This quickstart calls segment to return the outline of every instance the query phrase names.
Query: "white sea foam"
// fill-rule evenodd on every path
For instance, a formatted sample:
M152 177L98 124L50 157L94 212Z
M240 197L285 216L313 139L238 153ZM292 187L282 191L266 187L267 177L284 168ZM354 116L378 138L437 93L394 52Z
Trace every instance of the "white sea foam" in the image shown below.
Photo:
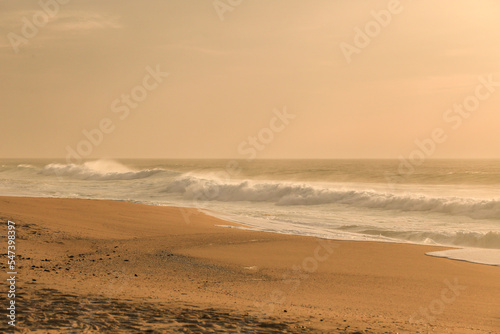
M212 160L197 161L193 160L130 160L127 165L110 160L100 160L77 164L69 164L38 160L5 160L0 163L0 193L4 195L112 199L156 205L169 205L202 208L230 215L226 219L244 224L260 231L304 235L333 239L442 245L457 247L475 247L490 250L500 249L500 161L431 161L410 177L399 180L397 184L387 185L385 173L398 165L385 161L255 161L250 164L240 163L239 179L229 178L226 161ZM481 258L483 253L478 252L477 257Z
M87 180L128 180L145 178L164 170L159 168L140 170L137 171L129 168L124 165L112 160L98 160L96 161L91 161L80 164L63 164L53 163L45 166L40 172L44 175L50 175L63 176Z
M320 225L288 220L256 218L250 217L243 217L225 212L218 212L211 210L203 210L203 212L221 219L230 221L248 226L255 230L278 233L284 233L313 236L328 239L351 240L377 241L403 243L411 243L433 245L442 245L460 247L469 247L489 249L500 249L500 233L491 231L489 232L480 232L448 231L444 230L436 231L426 231L410 230L406 224L399 227L405 230L388 230L383 226L373 226L368 229L364 226L352 225L338 227L327 224Z
M181 193L185 198L203 201L221 201L226 202L233 201L272 202L280 206L335 204L343 204L355 207L392 210L427 212L435 212L453 215L462 215L477 219L500 219L500 199L489 199L450 197L432 197L421 194L400 194L370 190L365 190L320 186L304 183L252 181L248 180L240 181L223 181L215 179L202 178L190 175L180 177L169 184L163 191L169 193Z
M19 168L29 168L33 169L36 168L36 167L30 164L20 164L16 166Z
M395 231L377 230L375 229L367 231L361 229L358 233L381 236L397 240L403 240L412 242L436 245L447 245L465 247L474 247L494 249L500 249L500 233L491 231L486 233L472 232L466 232L460 231L456 232L442 231L437 232L421 231Z
M494 250L488 249L468 248L466 249L458 249L432 252L426 253L426 255L445 258L470 262L481 264L500 266L500 250L496 249Z

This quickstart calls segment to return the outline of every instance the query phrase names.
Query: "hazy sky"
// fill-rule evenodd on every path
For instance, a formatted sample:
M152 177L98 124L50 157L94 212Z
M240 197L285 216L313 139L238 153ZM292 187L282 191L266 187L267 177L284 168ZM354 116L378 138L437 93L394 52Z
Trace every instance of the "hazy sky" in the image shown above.
M367 1L341 0L152 0L148 1L106 0L58 0L41 0L49 5L44 10L37 1L9 0L0 3L0 157L66 157L70 149L89 158L248 158L253 149L256 158L396 158L409 155L418 148L415 140L425 140L431 158L500 158L500 83L500 42L500 0L472 0ZM431 145L428 140L437 127L447 139ZM276 119L275 113L285 110L296 118ZM467 110L459 112L454 106L468 102ZM93 134L93 143L83 134L84 129Z

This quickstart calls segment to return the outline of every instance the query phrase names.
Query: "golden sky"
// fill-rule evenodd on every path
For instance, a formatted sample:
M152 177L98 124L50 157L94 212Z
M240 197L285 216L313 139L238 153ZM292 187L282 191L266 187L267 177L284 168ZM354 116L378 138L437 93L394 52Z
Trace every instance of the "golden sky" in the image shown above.
M0 157L65 157L72 152L90 158L246 158L252 155L258 158L395 158L409 156L415 149L426 150L430 158L500 158L500 0L398 0L380 1L328 0L146 0L42 0L44 7L36 1L0 1ZM432 137L436 129L441 130L440 141Z

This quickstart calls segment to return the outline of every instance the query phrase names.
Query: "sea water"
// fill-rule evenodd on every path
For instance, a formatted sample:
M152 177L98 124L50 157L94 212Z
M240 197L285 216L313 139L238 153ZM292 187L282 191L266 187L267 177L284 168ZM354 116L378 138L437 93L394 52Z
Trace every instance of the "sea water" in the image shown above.
M411 243L460 247L462 251L438 252L430 255L440 256L493 265L500 265L500 160L429 160L419 166L410 166L394 160L256 160L252 161L202 160L98 160L75 163L53 160L0 160L0 195L104 199L119 200L149 204L200 208L212 215L247 225L257 230L347 240Z

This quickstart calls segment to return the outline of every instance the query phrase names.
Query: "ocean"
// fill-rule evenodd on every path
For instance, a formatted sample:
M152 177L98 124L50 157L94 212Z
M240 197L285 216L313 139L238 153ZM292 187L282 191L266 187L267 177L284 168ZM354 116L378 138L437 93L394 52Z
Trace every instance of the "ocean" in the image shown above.
M241 223L261 231L312 236L342 240L389 242L452 246L462 250L429 254L485 264L500 265L500 160L429 160L417 167L395 160L182 160L97 160L74 164L55 160L26 160L0 160L0 195L121 200L146 204L200 208L209 214L231 221Z

